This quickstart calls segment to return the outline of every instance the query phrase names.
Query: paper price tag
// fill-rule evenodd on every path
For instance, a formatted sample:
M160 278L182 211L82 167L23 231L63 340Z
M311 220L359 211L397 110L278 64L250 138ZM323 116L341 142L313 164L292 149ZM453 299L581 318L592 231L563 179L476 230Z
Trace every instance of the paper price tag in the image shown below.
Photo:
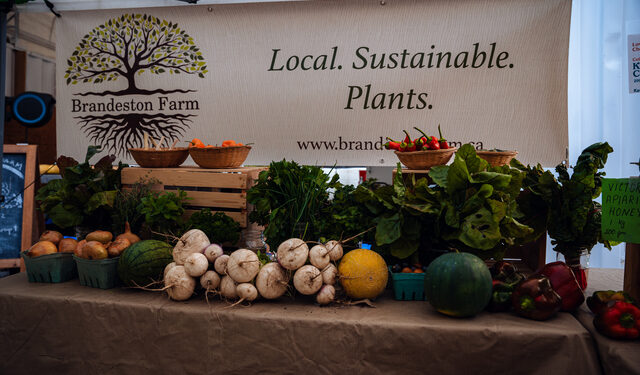
M604 178L602 188L602 236L606 240L635 243L640 243L640 179L636 178L611 179Z

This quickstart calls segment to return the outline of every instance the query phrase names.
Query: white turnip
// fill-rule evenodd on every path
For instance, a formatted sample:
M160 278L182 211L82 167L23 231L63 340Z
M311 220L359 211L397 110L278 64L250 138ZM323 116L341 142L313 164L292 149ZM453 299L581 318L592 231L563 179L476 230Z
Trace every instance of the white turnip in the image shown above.
M332 264L327 265L322 271L321 270L322 274L323 283L329 285L334 285L336 282L336 280L338 272L337 268Z
M340 259L343 255L343 248L340 242L335 240L331 240L326 243L325 246L329 252L329 256L331 260L335 262L336 261Z
M205 233L198 229L192 229L183 234L183 235L178 241L173 250L173 257L176 264L183 265L190 254L195 253L200 253L211 243Z
M168 263L164 270L163 277L164 279L166 276L168 271L178 265L174 262Z
M264 264L260 270L256 278L256 286L261 296L266 299L276 299L283 295L287 291L288 283L288 279L286 271L276 262Z
M185 266L175 266L168 271L164 280L165 288L170 298L177 301L183 301L189 299L195 290L196 283L195 279L188 275L184 267Z
M201 253L191 253L186 259L184 265L187 274L193 277L199 277L203 275L207 271L209 264L206 256Z
M314 266L310 265L305 265L298 269L295 273L293 279L294 286L297 291L304 295L310 295L314 294L319 291L323 284L322 275L319 269Z
M206 272L200 277L200 283L202 287L203 288L207 291L213 290L217 288L220 284L221 279L219 275L214 271L211 270Z
M308 257L309 249L306 243L302 240L298 238L292 238L281 243L277 250L277 259L281 266L289 270L296 270L305 264Z
M224 254L215 259L214 266L215 271L219 273L221 275L226 275L227 264L229 259L229 255Z
M317 304L324 305L331 303L335 298L335 288L331 285L323 285L316 297Z
M315 245L310 249L309 254L309 260L311 264L319 269L324 269L331 261L328 250L325 246L321 245Z
M221 246L217 244L211 244L205 248L203 253L211 264L213 264L218 257L222 255L223 255L223 250Z
M255 300L258 296L258 292L256 288L253 284L249 283L242 283L237 285L236 289L236 293L241 299L237 302L248 301L250 302Z
M227 263L226 272L233 280L239 283L245 283L253 280L258 273L260 268L260 262L258 256L253 251L246 249L238 249L231 254Z
M222 277L220 284L220 292L222 296L228 299L236 299L238 296L236 290L237 284L232 278L227 275Z

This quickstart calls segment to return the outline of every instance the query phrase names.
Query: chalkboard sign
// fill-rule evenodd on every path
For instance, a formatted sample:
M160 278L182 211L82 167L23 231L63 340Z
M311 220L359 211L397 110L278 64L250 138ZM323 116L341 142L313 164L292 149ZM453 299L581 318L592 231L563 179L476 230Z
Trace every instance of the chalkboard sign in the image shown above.
M22 235L23 201L23 191L25 184L25 174L26 154L7 154L3 156L2 165L2 183L1 188L2 194L5 198L5 202L0 204L0 221L2 224L0 227L0 259L18 258L21 249Z
M29 145L4 145L4 152L2 160L2 179L1 190L5 200L0 206L0 268L21 267L19 256L21 251L27 249L33 243L34 232L34 200L37 162L36 160L37 146Z

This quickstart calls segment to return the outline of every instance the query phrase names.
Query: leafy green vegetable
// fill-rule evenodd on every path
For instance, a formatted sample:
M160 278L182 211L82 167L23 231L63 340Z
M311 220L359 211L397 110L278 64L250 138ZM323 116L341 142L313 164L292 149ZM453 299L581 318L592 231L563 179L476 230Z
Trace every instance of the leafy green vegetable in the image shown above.
M537 207L538 211L546 212L546 225L555 251L562 253L567 257L577 257L582 249L590 250L598 242L602 243L610 250L612 243L602 239L601 232L601 205L593 200L600 195L604 172L598 172L604 167L609 153L613 152L612 148L607 142L590 145L581 153L570 177L566 164L559 164L556 168L557 180L550 171L544 171L539 164L535 167L525 166L517 162L512 162L512 166L527 173L523 184L537 200L529 205Z
M160 236L164 239L167 239L161 235L166 235L179 236L184 228L184 221L182 217L184 213L183 205L188 198L186 192L181 190L177 190L177 194L173 192L150 192L142 198L138 209L144 216L144 226L156 236Z
M272 249L276 249L280 243L291 237L302 237L306 240L317 240L321 236L322 220L321 212L329 203L329 189L339 187L338 174L331 178L318 166L305 166L284 160L271 163L268 170L261 172L257 182L247 193L247 201L255 206L249 217L251 221L266 226L264 233L267 242Z
M38 190L36 197L42 210L58 227L65 228L77 226L84 226L103 229L111 227L111 218L116 195L121 186L120 178L122 168L127 166L119 162L117 169L113 169L114 155L103 156L92 168L89 160L101 151L99 146L89 146L83 163L79 163L73 158L61 156L56 161L61 173L62 179L52 181Z
M140 210L140 206L142 199L151 193L153 185L161 184L158 179L141 178L140 180L133 184L129 188L119 190L116 194L114 202L114 207L112 215L114 233L123 233L125 227L125 223L129 222L131 229L133 233L140 233L144 220L145 215Z
M214 215L209 208L205 208L195 213L188 219L187 228L192 229L194 228L202 230L207 236L212 243L227 243L236 244L240 236L240 224L234 220L223 212L216 212Z

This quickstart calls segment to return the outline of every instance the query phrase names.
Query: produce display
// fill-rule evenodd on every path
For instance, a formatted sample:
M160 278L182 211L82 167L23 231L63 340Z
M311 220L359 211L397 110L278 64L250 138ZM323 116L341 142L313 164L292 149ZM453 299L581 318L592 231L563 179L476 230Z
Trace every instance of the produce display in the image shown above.
M440 126L438 124L438 130L440 139L434 136L428 136L425 132L418 128L414 127L420 134L417 138L412 139L407 131L403 129L405 136L402 141L395 141L387 136L388 143L387 141L384 145L385 149L390 150L394 150L402 152L408 152L426 150L430 150L449 149L450 147L447 140L443 138Z

